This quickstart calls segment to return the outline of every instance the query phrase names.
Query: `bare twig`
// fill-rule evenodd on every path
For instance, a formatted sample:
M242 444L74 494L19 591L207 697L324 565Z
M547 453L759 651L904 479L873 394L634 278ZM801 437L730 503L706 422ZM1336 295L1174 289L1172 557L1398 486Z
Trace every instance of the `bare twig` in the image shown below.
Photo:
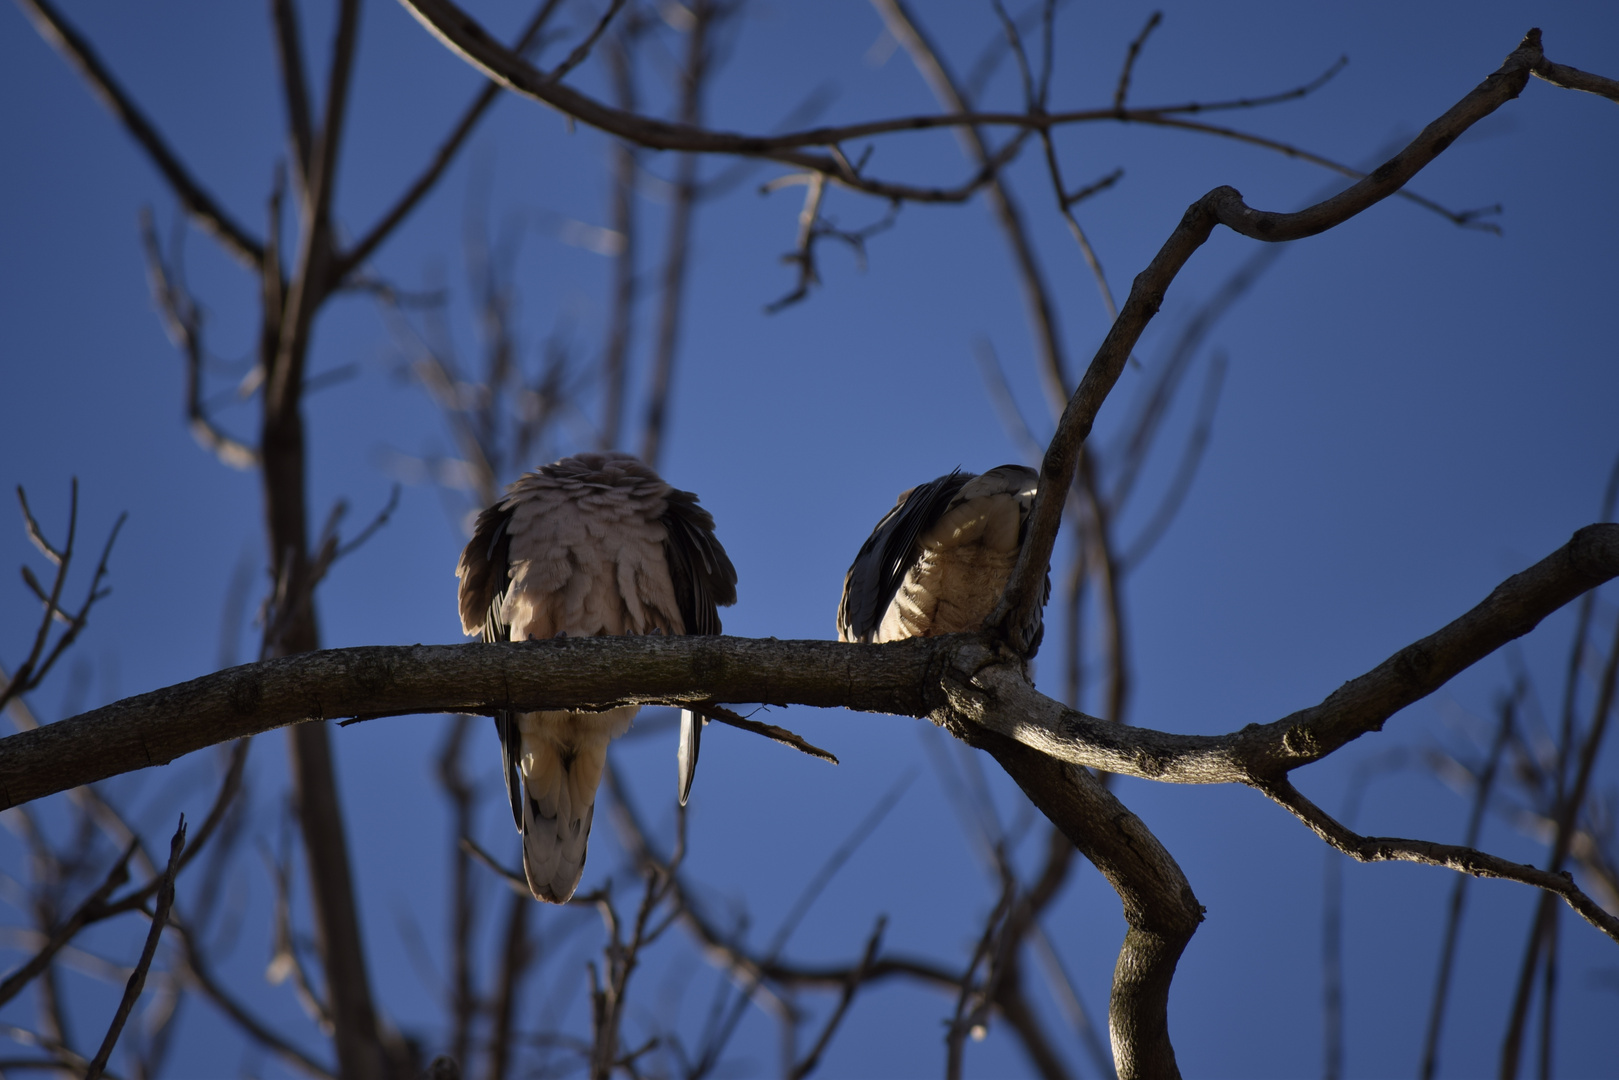
M795 733L779 726L758 722L711 702L704 702L694 707L708 718L721 723L760 735L809 755L836 765L840 762L835 755L811 744Z
M1122 110L1126 100L1135 64L1148 37L1162 22L1164 13L1160 10L1152 12L1142 29L1129 45L1113 97L1114 110Z
M70 614L63 611L60 603L73 557L77 523L77 478L71 482L67 539L60 552L49 544L28 506L23 488L19 484L18 497L28 534L57 568L50 592L47 596L25 567L23 578L43 601L44 611L29 654L11 674L0 692L0 711L12 700L38 687L67 649L71 646L88 623L89 613L95 604L111 593L100 585L108 572L110 553L127 515L122 512L109 532L83 601L77 611ZM66 622L66 630L50 645L50 628L57 621Z
M287 107L289 134L294 154L294 173L302 185L310 174L314 135L308 83L302 48L302 39L295 0L271 0L283 96Z
M634 311L639 290L636 269L638 254L637 241L636 186L641 164L635 144L619 139L612 144L612 186L610 228L621 238L613 259L613 285L602 364L603 395L600 445L604 450L619 447L624 416ZM632 50L639 35L640 22L632 20L609 39L604 53L617 107L632 112L637 108L637 90Z
M1542 58L1538 30L1529 34L1503 65L1382 167L1333 197L1292 215L1250 209L1232 187L1216 188L1190 207L1182 221L1147 269L1135 278L1128 300L1065 410L1042 466L1041 483L1025 541L1005 596L988 622L1001 628L1013 647L1026 655L1032 653L1038 636L1045 578L1065 496L1072 481L1081 447L1143 329L1160 307L1169 286L1184 265L1220 223L1248 237L1273 242L1302 238L1329 229L1399 191L1408 180L1452 144L1459 134L1518 94L1527 80L1530 67Z
M607 9L590 32L547 77L553 83L561 80L569 73L583 63L617 14L621 11L627 0L611 0Z
M982 1025L989 1001L995 994L994 981L1002 968L1001 947L1008 940L1007 921L1017 890L1017 881L1002 857L1000 895L960 978L955 1010L946 1033L947 1063L945 1073L947 1080L961 1080L965 1042L970 1033L979 1038L983 1037ZM980 965L988 965L990 970L980 984L976 975Z
M128 862L136 850L133 840L109 870L102 882L75 910L60 926L51 931L46 941L30 959L0 982L0 1004L10 1001L35 978L47 970L57 953L71 941L83 927L97 920L105 909L108 897L128 879Z
M1188 495L1210 440L1215 415L1228 366L1227 357L1218 351L1210 362L1193 424L1175 472L1158 505L1134 540L1118 559L1118 572L1122 574L1141 564L1167 531Z
M1471 879L1466 875L1457 877L1452 889L1425 1037L1420 1074L1422 1080L1430 1080L1437 1075L1438 1052L1468 884ZM1476 848L1500 762L1515 725L1517 694L1504 698L1498 705L1499 716L1495 738L1477 776L1472 806L1463 841L1463 847Z
M126 92L89 43L48 0L19 0L38 32L74 66L104 104L138 142L192 218L213 235L227 251L252 268L257 268L263 260L264 246L227 213L181 161L143 111Z
M115 1045L142 990L160 938L167 921L174 898L174 880L185 848L186 828L183 814L171 842L169 860L158 890L150 930L140 957L126 985L125 991L98 1052L85 1071L85 1080L98 1080L105 1068Z
M492 83L482 89L468 106L455 126L440 145L428 165L412 184L401 194L387 212L353 246L336 258L332 273L334 284L347 280L377 249L413 211L420 202L436 185L484 114L500 96L501 85ZM512 47L514 53L522 55L530 48L561 0L543 0L537 12L519 35Z
M507 868L469 836L463 834L459 841L459 847L476 858L481 863L494 872L515 892L520 892L525 899L531 897L525 874Z
M1513 862L1463 846L1385 837L1365 837L1352 832L1316 806L1286 780L1252 785L1295 815L1324 841L1360 862L1396 860L1444 867L1479 877L1501 878L1532 885L1564 900L1577 914L1619 943L1619 917L1605 911L1580 889L1569 875Z
M142 210L141 231L153 299L162 316L171 341L185 356L185 394L188 426L198 444L225 464L238 469L254 468L259 462L258 451L224 432L208 415L203 389L204 347L202 341L202 313L191 296L181 276L177 250L172 261L164 259L156 235L150 210Z
M1619 102L1619 81L1586 72L1542 58L1531 70L1534 76L1559 87L1591 93Z
M958 127L957 133L965 153L985 177L986 198L1010 246L1039 349L1042 384L1054 411L1069 397L1069 386L1066 357L1057 320L1056 307L1051 301L1044 273L1024 225L1021 208L1000 176L997 153L992 153L977 125ZM903 0L872 0L888 29L908 53L942 107L956 113L968 113L971 105L961 94L958 83ZM1001 152L1017 148L1021 143L1013 138Z
M881 941L887 922L886 917L879 917L858 965L850 975L837 1005L826 1021L814 1045L806 1056L794 1065L788 1074L791 1080L802 1080L814 1071L873 964L881 947Z
M1575 835L1579 811L1585 800L1590 780L1619 692L1619 632L1616 632L1601 674L1590 725L1575 757L1571 729L1560 746L1552 808L1558 823L1546 871L1569 881L1572 889L1572 880L1563 868ZM1534 915L1503 1044L1500 1072L1505 1080L1516 1076L1538 960L1547 964L1548 990L1554 982L1550 970L1556 933L1555 925L1556 911L1549 892L1542 896ZM1619 920L1590 901L1585 901L1609 919L1611 927L1599 921L1595 924L1619 941ZM1569 760L1578 761L1572 786L1565 791L1565 774ZM1590 922L1593 917L1566 895L1569 904Z
M694 154L682 154L677 162L660 285L661 297L639 454L642 460L656 469L663 450L683 311L692 228L697 205L699 157ZM697 128L702 122L703 98L714 57L713 35L720 20L736 10L715 0L696 0L689 9L692 19L686 35L686 51L680 74L681 90L677 113L681 127Z
M533 952L526 929L534 903L524 879L507 899L507 916L502 938L501 963L493 1007L493 1019L489 1050L489 1075L492 1080L503 1080L510 1074L515 1053L515 1032L519 993L522 982L533 961Z
M204 996L224 1013L250 1039L298 1070L318 1080L336 1080L336 1073L323 1065L255 1016L219 982L197 947L191 929L172 914L170 925L177 935L181 945L179 961L187 978Z
M452 952L449 1005L451 1019L450 1056L455 1062L468 1062L472 1036L472 1025L477 1004L473 983L473 944L474 896L468 852L456 841L450 852L450 917L449 946ZM462 757L473 720L465 715L453 718L436 758L436 776L450 806L452 837L471 835L477 802L476 789L463 772Z

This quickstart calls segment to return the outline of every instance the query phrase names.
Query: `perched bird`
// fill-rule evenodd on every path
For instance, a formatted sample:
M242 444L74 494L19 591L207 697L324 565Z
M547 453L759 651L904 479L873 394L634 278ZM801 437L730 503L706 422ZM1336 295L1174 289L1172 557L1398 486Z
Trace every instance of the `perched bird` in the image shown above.
M736 572L714 533L714 521L692 493L674 489L635 457L621 453L585 453L546 465L514 482L500 501L481 513L457 568L460 614L464 633L492 641L629 634L717 634L722 630L717 608L735 603ZM522 837L524 866L531 892L539 900L563 904L573 895L582 876L596 793L610 741L626 732L639 706L626 706L600 713L569 711L506 712L495 715L503 752L503 771L514 818ZM677 779L681 804L686 801L697 759L702 717L683 712Z
M846 575L838 616L839 640L870 643L977 630L995 607L1013 570L1038 485L1038 473L1022 465L1002 465L979 476L955 471L902 493L862 546Z

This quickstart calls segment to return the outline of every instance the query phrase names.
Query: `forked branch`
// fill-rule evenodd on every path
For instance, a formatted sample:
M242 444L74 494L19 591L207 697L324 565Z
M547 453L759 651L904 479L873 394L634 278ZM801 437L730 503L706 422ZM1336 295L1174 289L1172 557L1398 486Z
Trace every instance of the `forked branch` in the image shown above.
M1539 29L1531 30L1502 66L1424 130L1393 158L1343 191L1296 213L1279 213L1249 208L1238 191L1228 186L1217 187L1189 207L1182 220L1146 269L1135 279L1126 302L1070 400L1042 464L1040 490L1031 517L1031 525L1006 593L992 618L1014 651L1031 656L1037 644L1046 575L1066 496L1077 468L1079 452L1138 339L1160 307L1178 272L1220 224L1257 241L1279 242L1312 236L1338 225L1395 193L1470 127L1521 93L1532 71L1545 65Z

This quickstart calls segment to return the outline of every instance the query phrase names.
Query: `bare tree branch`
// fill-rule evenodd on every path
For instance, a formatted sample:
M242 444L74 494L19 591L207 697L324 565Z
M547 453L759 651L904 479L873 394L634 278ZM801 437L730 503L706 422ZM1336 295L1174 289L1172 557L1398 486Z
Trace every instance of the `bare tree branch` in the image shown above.
M58 952L70 942L83 927L96 920L105 909L107 900L115 890L128 880L128 863L135 850L135 843L131 842L110 869L102 882L49 937L30 959L0 982L0 1004L10 1001L35 978L45 972Z
M332 275L333 287L346 281L391 235L435 186L486 112L499 97L502 87L496 82L483 87L468 106L455 126L440 145L426 168L398 198L387 212L351 248L335 257ZM512 46L512 52L523 55L538 36L561 0L543 0L541 6Z
M69 614L62 609L60 601L71 566L76 534L78 486L76 477L71 483L69 519L66 542L60 551L50 545L32 514L23 488L19 485L17 492L28 535L57 567L50 593L46 595L28 568L23 566L23 578L43 603L44 611L29 654L11 674L0 691L0 709L4 709L8 703L37 687L86 626L91 608L111 592L100 585L108 572L110 553L127 515L122 512L110 531L82 603L76 612ZM50 629L57 620L66 623L66 630L50 645Z
M836 765L840 762L835 755L811 744L795 733L776 725L766 724L741 716L712 702L704 702L700 707L701 712L711 720L760 735L809 755Z
M372 646L296 655L239 667L122 701L0 741L0 793L5 807L173 758L215 743L301 721L341 716L370 718L409 713L574 708L598 711L627 704L697 705L710 701L837 706L920 717L946 707L963 720L986 726L1065 762L1167 782L1190 783L1251 782L1309 764L1370 730L1589 589L1619 576L1619 524L1588 525L1559 551L1505 582L1472 611L1338 689L1320 704L1275 722L1220 736L1177 735L1095 719L1047 699L972 635L954 635L878 645L674 636L574 639L448 646Z
M42 36L76 68L95 93L145 151L189 214L233 255L255 269L263 259L263 244L239 225L193 177L143 111L124 90L89 43L48 0L17 0Z
M986 196L1011 249L1040 354L1042 383L1055 411L1070 393L1065 352L1044 273L1030 241L1019 205L999 175L999 169L989 170L995 156L977 126L964 126L956 129L965 154L982 172L990 174L985 184ZM889 31L907 51L942 107L956 114L970 113L972 104L961 94L957 81L902 0L872 0Z
M639 455L649 466L657 468L663 450L690 255L690 241L699 190L698 177L699 158L692 153L678 158L661 279L661 298ZM679 124L695 129L702 122L703 98L713 59L714 45L711 39L722 19L737 9L720 5L719 0L696 0L690 7L691 24L686 36L686 52L680 74Z
M1532 885L1562 899L1591 924L1619 943L1619 917L1607 912L1580 890L1567 873L1554 872L1516 863L1463 846L1386 837L1368 837L1353 833L1301 794L1287 779L1258 782L1252 785L1295 815L1323 840L1358 861L1408 861L1449 868L1478 877L1502 878Z
M98 1052L85 1071L85 1080L97 1080L104 1071L113 1049L143 988L174 899L174 881L185 847L186 827L183 814L171 842L169 861L158 890L150 930L140 957L128 980L125 991Z
M288 113L289 140L294 154L294 173L302 190L311 174L314 133L307 75L303 57L301 31L297 13L296 0L272 0L272 12L283 95Z
M1421 1080L1431 1080L1437 1073L1439 1044L1448 997L1469 877L1460 875L1453 884L1426 1031L1420 1074ZM1477 846L1497 770L1514 726L1517 703L1516 696L1501 700L1495 738L1478 777L1463 843L1464 847L1473 848Z
M1160 9L1150 15L1142 29L1129 45L1113 97L1113 105L1116 110L1123 110L1127 97L1134 67L1148 37L1162 23L1163 13Z
M858 965L850 975L837 1005L826 1021L816 1043L802 1060L796 1063L789 1073L790 1080L801 1080L813 1073L859 989L865 980L880 950L882 937L887 923L886 917L879 917Z
M150 211L141 214L141 232L153 299L161 314L172 343L183 352L185 360L185 393L188 427L198 444L228 466L239 469L254 468L260 463L257 450L224 432L208 415L203 389L205 354L202 338L202 314L183 281L177 252L172 260L164 260Z
M1040 492L1031 515L1031 525L1007 590L990 623L1001 627L1015 650L1030 656L1038 639L1046 573L1065 498L1077 467L1079 451L1142 331L1158 310L1174 277L1220 223L1253 239L1276 242L1314 235L1338 224L1393 194L1469 127L1520 93L1533 66L1542 60L1539 31L1532 31L1499 69L1429 126L1389 162L1342 192L1292 215L1248 208L1235 188L1218 187L1193 204L1147 269L1136 278L1127 301L1068 404L1042 466Z
M199 951L189 928L178 919L171 916L171 924L181 942L180 961L187 979L213 1004L253 1041L303 1073L319 1080L336 1080L337 1074L321 1064L289 1040L275 1032L255 1016L220 983Z

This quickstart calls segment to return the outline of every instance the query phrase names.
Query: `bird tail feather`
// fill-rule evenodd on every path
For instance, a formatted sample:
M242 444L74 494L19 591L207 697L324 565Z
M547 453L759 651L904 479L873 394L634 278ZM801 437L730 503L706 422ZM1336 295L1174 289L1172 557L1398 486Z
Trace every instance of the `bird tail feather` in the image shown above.
M702 729L708 722L708 718L688 710L682 710L677 755L677 791L680 806L687 805L698 762Z
M559 904L566 903L575 893L583 872L597 789L606 762L607 740L583 739L576 745L564 745L544 736L525 739L523 782L522 834L524 866L531 893L539 900Z

